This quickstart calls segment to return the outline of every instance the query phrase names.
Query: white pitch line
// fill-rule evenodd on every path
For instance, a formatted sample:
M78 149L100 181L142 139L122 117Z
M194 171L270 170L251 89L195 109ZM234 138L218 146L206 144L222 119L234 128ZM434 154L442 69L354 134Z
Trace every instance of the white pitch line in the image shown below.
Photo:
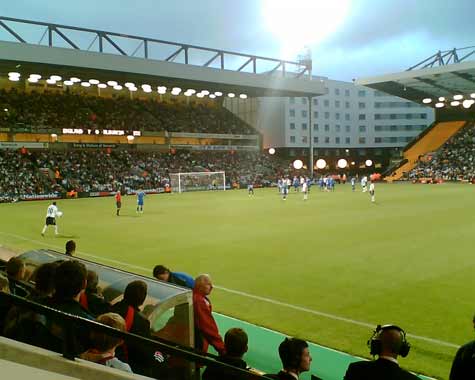
M272 304L323 317L367 328L373 329L377 325L370 323L356 320L304 307L283 302L269 298L227 288L215 285L215 288L226 292ZM110 259L81 251L76 251L80 254L84 256L119 265L140 270L150 274L150 268L146 268L112 259ZM407 337L435 344L452 348L459 348L460 345L431 338L412 334L407 334ZM0 231L1 234L22 240L62 250L62 247L39 240L30 239L19 235L7 233Z

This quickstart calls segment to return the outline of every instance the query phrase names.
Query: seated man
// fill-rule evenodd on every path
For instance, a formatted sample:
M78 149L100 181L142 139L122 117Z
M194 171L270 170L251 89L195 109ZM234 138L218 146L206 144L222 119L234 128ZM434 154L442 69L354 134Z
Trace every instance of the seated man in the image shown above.
M456 380L475 379L475 340L472 340L459 348L453 361L450 374L450 380ZM473 322L473 326L475 329L475 314L472 321Z
M296 338L286 338L279 346L279 355L282 362L283 368L278 374L270 375L264 375L272 379L285 380L298 380L301 373L304 372L309 371L312 358L309 351L307 342Z
M100 292L98 285L99 280L96 272L94 271L88 270L87 275L87 285L85 291L81 294L80 301L81 305L91 314L94 316L97 316L110 312L111 306L104 298Z
M242 359L248 348L248 337L244 330L237 328L232 328L226 332L224 340L226 353L218 358L221 362L243 369L247 369L247 363ZM208 366L202 376L202 380L218 380L223 379L234 380L247 379L247 377L226 368L225 369L211 366Z
M20 258L16 257L11 257L7 263L6 267L6 271L9 281L9 287L10 293L22 297L26 297L29 293L26 287L22 286L21 282L25 280L26 272L25 264Z
M378 325L371 338L368 342L371 355L377 355L379 359L371 361L361 361L350 364L343 379L348 380L387 379L416 380L419 378L399 366L397 359L398 355L405 357L409 352L410 346L406 339L406 334L400 327L393 325L386 325L382 326Z
M172 272L166 267L162 265L156 265L153 271L153 276L157 279L161 281L168 282L179 286L186 287L193 289L195 284L194 279L189 275L185 273L181 272Z

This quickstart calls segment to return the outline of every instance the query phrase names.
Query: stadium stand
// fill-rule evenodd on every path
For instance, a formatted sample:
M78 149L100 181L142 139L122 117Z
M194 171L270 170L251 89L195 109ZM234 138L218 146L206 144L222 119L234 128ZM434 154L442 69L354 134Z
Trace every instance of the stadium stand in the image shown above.
M415 168L410 171L408 175L409 179L416 181L422 179L426 179L429 181L436 181L440 180L449 181L462 181L475 182L475 124L471 122L441 146L437 151L429 153L420 157Z

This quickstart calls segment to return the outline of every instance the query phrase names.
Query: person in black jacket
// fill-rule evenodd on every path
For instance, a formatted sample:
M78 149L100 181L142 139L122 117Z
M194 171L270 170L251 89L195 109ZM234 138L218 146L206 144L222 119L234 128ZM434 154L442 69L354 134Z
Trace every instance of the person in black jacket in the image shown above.
M415 380L419 379L417 376L401 368L397 360L398 355L404 357L408 355L410 346L406 339L406 334L400 327L393 325L377 326L372 338L368 342L370 349L370 354L379 356L377 360L369 361L361 361L350 364L345 375L344 380L379 380L383 379L400 380Z
M307 342L296 338L286 338L279 346L279 355L282 362L283 368L278 374L268 375L264 376L274 379L281 380L298 380L301 373L304 372L309 371L312 359L309 350Z
M449 380L458 380L475 379L475 339L459 348L453 361L452 365ZM475 330L475 314L472 321Z
M109 312L112 306L106 301L102 295L98 286L99 280L98 276L96 272L88 269L87 276L87 285L85 291L81 294L80 301L81 305L91 314L95 317Z
M226 352L224 355L220 356L218 360L226 364L243 369L247 369L247 365L243 358L248 349L248 337L245 331L239 328L231 328L226 332L224 340ZM202 380L221 380L219 379L236 380L247 379L246 374L239 374L228 369L210 366L208 366L202 376Z

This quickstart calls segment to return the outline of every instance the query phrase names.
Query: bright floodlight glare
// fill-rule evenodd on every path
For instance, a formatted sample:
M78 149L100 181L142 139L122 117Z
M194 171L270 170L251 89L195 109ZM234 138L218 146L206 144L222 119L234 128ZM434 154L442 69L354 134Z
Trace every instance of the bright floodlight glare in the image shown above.
M192 94L188 92L186 92L183 94L187 97L192 96Z
M369 167L373 165L373 161L369 159L368 158L365 162L365 164L368 168Z
M234 98L235 96L235 94L233 93L228 93L228 97L230 98Z
M337 163L338 168L344 169L343 168L347 167L348 163L346 159L339 159Z
M473 93L471 94L470 95L471 98L475 98L475 93Z
M37 83L38 81L38 79L34 78L30 78L32 77L28 78L28 81L31 83Z
M422 102L425 104L428 104L432 102L432 99L430 98L425 98L425 100L424 98Z
M275 152L275 148L269 148L268 152L270 155L274 155L276 151Z
M461 100L463 99L463 95L459 94L455 95L453 97L454 100Z
M10 77L17 77L21 76L21 74L17 72L9 72L8 75Z
M54 81L61 81L62 79L62 77L58 75L53 75L49 77L51 78L49 79L52 79Z
M29 77L33 79L37 79L37 80L41 79L41 75L39 74L30 74L30 75Z
M115 81L111 80L107 82L107 85L113 87L118 85L119 84Z
M196 93L196 90L192 89L188 89L187 92L191 94L191 95Z
M468 108L467 109L471 107L475 102L475 100L469 99L465 100L464 100L462 104L464 108Z
M199 93L195 95L199 98L203 98L204 96L204 94L200 93Z
M449 104L452 106L459 106L460 104L460 102L458 101L453 101Z
M216 95L212 94L211 95L210 93L209 98L214 99L216 98Z
M71 81L74 83L80 82L81 80L79 78L75 77L71 77L70 80Z
M298 170L302 168L303 166L303 162L299 159L298 159L293 162L293 167Z
M223 95L223 93L219 91L216 91L214 94L219 97Z
M19 81L20 79L20 77L14 76L10 76L9 79L11 81Z
M316 45L320 42L339 29L346 19L350 9L350 0L317 1L315 0L263 0L261 3L261 13L264 19L264 28L274 35L281 48L280 57L293 59L302 49L305 45L309 46Z
M142 89L151 88L151 85L147 84L142 84L141 87Z
M54 79L50 78L46 80L46 83L49 84L53 85L57 83L56 82Z
M440 102L438 103L436 103L435 106L437 108L442 108L446 105L444 103Z
M81 86L85 87L89 87L92 85L88 82L81 82Z
M128 91L135 92L139 89L138 88L134 86L131 86L127 88L130 90ZM152 92L152 89L151 88L146 91L144 90L146 92Z
M152 92L152 88L146 87L147 88L143 88L143 91L146 93L150 93ZM132 88L129 89L132 90Z
M73 82L69 80L65 80L63 83L64 85L69 86L73 85L74 84Z
M166 92L167 88L166 86L158 86L157 89L158 91L162 91Z
M445 97L439 97L438 99L440 102L444 102L446 100Z
M208 95L211 93L207 90L203 90L200 92L204 95Z
M131 87L135 87L135 84L131 82L127 82L123 85L128 88Z
M240 94L240 96L238 96L242 99L247 99L247 95L245 94Z
M116 84L113 88L116 90L122 90L123 87L122 86L117 84L117 86Z
M91 79L90 78L89 83L93 85L97 85L101 82L99 80L95 79Z
M349 149L345 149L345 152L348 153L349 151Z
M327 165L326 161L323 159L318 159L316 163L317 168L320 169L324 169Z
M101 84L98 84L98 88L102 88L101 89L107 88L107 85L103 83L99 83Z
M355 161L353 161L352 160L351 165L355 165Z

